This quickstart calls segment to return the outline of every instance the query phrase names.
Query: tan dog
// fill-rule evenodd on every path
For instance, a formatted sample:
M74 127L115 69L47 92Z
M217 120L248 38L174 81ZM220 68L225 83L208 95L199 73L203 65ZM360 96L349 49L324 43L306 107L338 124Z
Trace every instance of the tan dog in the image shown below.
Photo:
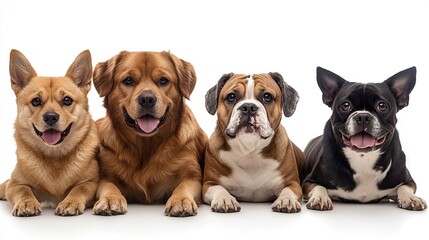
M196 83L196 75L191 64L178 58L168 52L128 52L124 51L109 60L98 64L94 71L94 84L100 96L104 98L104 105L107 111L107 116L97 121L101 140L101 171L102 176L97 193L98 200L93 209L95 214L104 215L124 214L127 210L127 202L146 203L166 203L165 214L169 216L191 216L196 214L198 205L201 200L201 192L202 172L200 164L203 160L204 150L207 141L207 137L200 127L191 111L185 103L185 98L189 99Z
M203 189L203 199L205 203L210 204L213 211L218 212L239 212L241 208L237 201L256 202L274 201L271 207L275 212L299 212L301 208L302 191L300 186L299 171L303 169L303 153L288 137L285 128L281 125L282 111L287 118L294 113L299 98L297 92L285 82L279 73L247 75L230 73L223 75L217 84L206 93L206 107L209 113L213 115L217 112L218 121L214 132L211 136L206 150Z
M88 105L87 94L90 89L92 73L91 56L88 50L81 53L71 65L64 77L39 77L25 56L17 50L12 50L10 54L10 72L12 88L16 95L18 113L15 123L15 136L17 147L17 164L9 180L0 186L0 196L11 202L13 216L31 216L38 215L42 212L41 202L47 202L57 205L55 214L63 216L70 216L82 214L86 206L92 202L95 195L99 174L96 156L99 143L96 126L88 111Z

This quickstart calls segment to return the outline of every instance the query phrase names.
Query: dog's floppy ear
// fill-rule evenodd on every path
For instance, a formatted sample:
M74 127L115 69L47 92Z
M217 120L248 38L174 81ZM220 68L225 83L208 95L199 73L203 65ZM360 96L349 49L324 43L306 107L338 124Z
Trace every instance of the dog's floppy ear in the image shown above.
M412 67L397 73L386 80L384 82L390 89L396 99L396 103L399 110L409 105L409 95L413 89L416 83L416 67Z
M117 67L124 56L124 55L128 53L126 51L122 51L122 52L115 56L105 62L101 62L96 65L94 69L93 75L93 79L94 85L100 97L104 97L104 96L108 95L113 88L114 80L114 75Z
M11 80L11 84L13 91L17 94L26 86L33 77L37 76L37 74L26 57L19 51L13 48L10 53L10 61L9 68Z
M70 77L76 84L79 87L83 89L88 93L91 87L92 70L92 66L91 55L89 50L85 50L78 55L74 61L70 66L66 74L66 76Z
M228 80L235 74L231 73L228 73L230 74L223 74L222 76L216 85L209 89L205 96L205 105L206 109L211 115L215 114L217 110L217 106L219 95L223 87Z
M320 67L317 67L317 81L318 85L321 90L323 95L322 96L323 101L327 106L331 107L335 98L336 95L346 81L341 77L330 71Z
M178 78L179 84L179 88L182 94L185 98L189 100L192 92L196 84L197 78L196 79L196 74L194 68L192 64L179 58L172 54L168 52L169 57L175 68Z
M281 74L277 72L270 72L269 74L274 81L278 84L282 93L282 106L284 114L287 118L293 115L296 109L297 104L299 100L299 96L296 90L285 82Z

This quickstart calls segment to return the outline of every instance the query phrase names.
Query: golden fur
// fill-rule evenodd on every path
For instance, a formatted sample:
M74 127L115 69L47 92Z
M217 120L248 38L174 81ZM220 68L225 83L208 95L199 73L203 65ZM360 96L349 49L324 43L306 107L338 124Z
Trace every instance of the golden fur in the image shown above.
M97 121L101 142L101 172L102 176L97 193L98 200L93 209L95 214L104 215L124 214L127 210L127 201L147 204L162 203L166 202L165 214L171 216L190 216L196 214L198 205L201 201L201 189L202 173L201 166L207 137L200 127L191 111L185 103L184 99L189 97L196 83L196 76L192 65L167 52L129 52L123 51L109 60L98 64L94 71L94 84L100 96L104 98L104 105L107 112L107 116ZM153 131L146 133L137 125L138 119L146 117L142 114L144 110L139 101L144 93L156 97L156 103L150 110L153 117L161 120L160 124Z
M93 203L99 176L99 168L96 156L99 141L96 126L88 111L88 105L87 94L90 88L92 73L91 56L88 50L81 53L71 65L64 77L39 77L23 54L16 50L12 50L10 56L10 71L12 87L16 95L18 113L15 123L15 131L17 162L10 179L0 186L0 197L5 198L10 202L13 209L12 214L16 216L30 216L39 215L42 211L41 202L49 202L56 205L55 214L65 216L82 214L86 206ZM50 117L53 113L53 120L48 124Z

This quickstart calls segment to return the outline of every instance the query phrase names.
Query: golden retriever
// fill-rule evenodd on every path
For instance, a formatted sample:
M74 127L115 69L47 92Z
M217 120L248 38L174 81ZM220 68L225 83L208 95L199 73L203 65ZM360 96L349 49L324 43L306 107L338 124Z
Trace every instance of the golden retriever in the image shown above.
M96 194L98 199L93 209L94 213L100 215L113 215L127 213L127 202L150 204L165 203L165 216L191 216L196 215L198 205L201 201L202 167L207 136L198 124L192 112L185 102L190 96L196 84L196 76L193 66L189 63L168 52L131 52L123 51L107 61L97 64L94 70L94 84L100 96L104 98L104 105L107 115L97 121L100 137L101 180Z

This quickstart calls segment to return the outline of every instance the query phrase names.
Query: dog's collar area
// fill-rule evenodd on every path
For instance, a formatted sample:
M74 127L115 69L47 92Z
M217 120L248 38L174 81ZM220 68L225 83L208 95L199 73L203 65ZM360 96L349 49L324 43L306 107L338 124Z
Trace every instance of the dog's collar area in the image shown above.
M46 144L51 145L57 145L63 142L64 138L70 133L72 125L72 123L70 123L68 127L63 131L62 132L55 129L50 128L43 132L37 129L35 125L33 123L33 128L37 136L39 136Z
M161 126L166 122L167 116L169 112L169 108L167 108L164 114L161 118L157 119L152 116L148 114L146 114L142 116L138 119L136 120L132 118L131 117L128 113L125 107L123 109L124 114L125 122L130 128L132 128L136 131L141 135L153 134L154 133L158 130L160 126ZM149 128L149 133L147 129L143 130L139 125L139 121L144 121L143 118L146 118L146 121L150 121L147 119L151 119L154 123L156 120L156 126L153 126Z

